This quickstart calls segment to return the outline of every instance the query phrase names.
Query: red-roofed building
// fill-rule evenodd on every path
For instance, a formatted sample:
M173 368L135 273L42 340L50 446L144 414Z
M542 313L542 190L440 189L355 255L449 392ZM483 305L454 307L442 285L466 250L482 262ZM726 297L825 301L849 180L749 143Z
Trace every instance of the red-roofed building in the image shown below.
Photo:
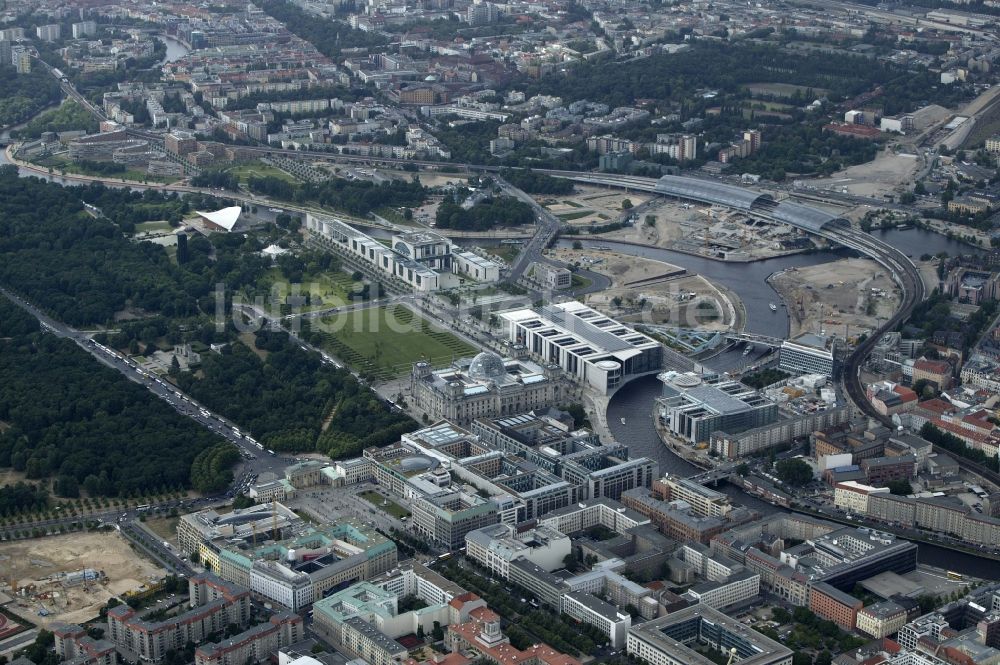
M469 622L471 614L474 610L487 607L487 602L473 592L467 592L454 597L449 603L449 624L459 624Z
M975 431L980 434L987 435L991 435L997 427L989 419L990 415L988 411L981 409L973 413L967 415L962 418L962 426L966 427Z
M981 434L974 430L952 421L939 418L934 418L930 422L940 429L955 435L972 448L983 451L988 457L997 457L1000 446L1000 440L991 435Z
M841 135L861 139L874 140L879 138L882 134L878 128L870 126L855 124L830 123L824 126L822 130Z
M888 382L884 382L868 386L867 397L877 411L886 416L909 411L916 407L918 400L917 394L911 389L901 385Z
M914 363L912 380L914 384L921 380L925 380L934 384L938 390L946 390L951 386L952 376L952 367L949 363L939 360L930 360L921 358Z
M448 625L445 642L450 651L457 652L466 657L475 660L480 658L496 665L581 665L579 660L557 651L547 644L537 644L523 650L518 649L511 645L508 638L501 631L499 615L484 606L470 611L470 620L464 623Z

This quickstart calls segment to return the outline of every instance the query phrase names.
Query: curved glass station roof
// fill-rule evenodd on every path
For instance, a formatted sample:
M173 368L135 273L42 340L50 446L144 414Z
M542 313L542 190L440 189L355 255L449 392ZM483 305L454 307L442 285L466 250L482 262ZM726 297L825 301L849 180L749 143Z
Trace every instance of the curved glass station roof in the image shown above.
M656 184L655 191L661 194L713 204L725 205L729 207L746 210L750 210L752 206L761 202L771 200L770 196L731 185L688 177L667 175L660 178Z
M817 233L829 224L834 224L842 226L850 224L847 220L820 209L787 201L782 201L770 212L771 216L776 219Z
M784 222L811 232L819 232L829 225L845 226L849 224L846 220L820 209L788 201L775 202L770 195L727 184L695 178L669 175L662 177L658 180L654 191L663 195L748 211L752 210L764 213L778 221Z

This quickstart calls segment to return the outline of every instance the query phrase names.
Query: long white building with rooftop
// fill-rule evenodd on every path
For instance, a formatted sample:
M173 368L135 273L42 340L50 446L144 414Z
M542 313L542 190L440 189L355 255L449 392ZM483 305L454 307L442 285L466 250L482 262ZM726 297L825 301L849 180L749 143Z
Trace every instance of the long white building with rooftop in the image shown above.
M626 326L579 302L573 301L537 308L518 309L499 313L506 337L514 344L523 345L531 355L546 363L558 365L567 373L605 393L611 392L620 386L630 377L661 369L663 362L663 347L653 339Z
M418 231L394 234L388 246L339 219L309 213L306 219L306 227L312 238L333 251L361 263L387 279L400 280L418 292L429 292L461 285L466 279L479 282L496 282L499 278L499 264L468 251L461 250L448 239L436 233L425 231Z

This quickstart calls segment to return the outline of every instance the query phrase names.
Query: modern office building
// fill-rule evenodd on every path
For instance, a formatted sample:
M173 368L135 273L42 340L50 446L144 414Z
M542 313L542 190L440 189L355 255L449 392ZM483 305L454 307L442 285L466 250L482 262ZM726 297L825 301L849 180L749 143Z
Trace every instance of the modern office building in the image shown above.
M923 638L928 638L935 641L939 639L942 632L950 629L950 625L941 614L935 612L923 615L912 621L900 627L896 641L905 649L911 651L916 650L918 642Z
M691 480L674 475L667 474L652 483L652 494L659 499L666 501L679 500L687 502L696 514L707 517L725 517L733 508L728 495Z
M688 598L694 603L700 603L716 609L722 609L736 606L756 598L760 591L760 574L750 570L744 569L735 572L725 578L717 580L709 580L693 585L681 597Z
M569 375L605 394L612 392L631 377L661 369L663 362L663 349L661 344L577 301L571 301L532 309L509 310L498 314L506 337L511 343L525 347L530 354L543 362L558 365Z
M470 359L455 360L448 368L435 371L429 362L418 362L413 367L410 384L414 405L433 421L445 419L463 426L478 418L493 418L522 413L557 405L566 398L568 387L561 379L559 369L552 365L543 367L530 361L506 359L492 352L485 351Z
M572 503L604 497L618 499L623 491L637 487L649 487L658 470L658 463L645 457L630 459L627 446L616 442L605 445L593 432L585 429L574 430L561 412L541 412L537 413L523 413L505 418L488 419L480 418L472 423L472 430L488 448L522 458L568 483L574 487Z
M663 382L663 396L657 399L658 418L663 426L676 436L692 443L707 443L713 432L721 431L733 433L774 423L778 417L778 406L753 389L738 382L725 379L717 375L702 375L691 372L682 373L673 370L660 374L658 378Z
M247 545L257 538L262 542L269 538L282 539L300 531L307 525L294 511L279 503L266 503L221 514L214 509L210 508L181 516L177 526L178 543L182 552L189 554L200 551L205 544L214 542ZM210 564L216 558L210 555L208 560Z
M539 519L538 524L549 526L563 533L572 534L591 529L596 526L602 526L621 535L633 527L651 523L649 518L625 506L618 501L606 498L583 501L549 513Z
M615 606L591 594L577 591L572 591L565 594L562 599L562 613L585 624L593 625L607 635L612 645L617 649L625 646L628 632L632 625L631 617L628 612L619 611Z
M822 618L832 621L845 630L853 630L856 625L858 612L864 607L862 601L824 582L817 582L810 587L809 600L809 609Z
M710 449L723 458L733 460L757 455L766 450L790 443L797 439L806 437L816 431L843 424L850 420L851 409L845 405L799 415L736 433L722 431L712 432L710 439Z
M512 526L504 524L495 524L469 532L465 538L466 556L477 562L493 574L504 579L509 579L511 562L518 559L525 559L548 571L553 571L564 566L565 559L571 552L571 542L567 536L550 527L540 525L526 531L517 532Z
M398 280L418 292L428 292L460 286L466 278L481 282L496 282L499 278L499 265L473 253L460 250L448 239L433 232L419 231L393 235L390 247L336 218L308 213L306 219L306 227L311 236L323 246L364 266L387 280Z
M793 652L781 644L764 636L746 625L708 606L700 604L671 613L666 616L632 627L627 637L627 653L653 665L714 665L715 661L698 652L707 648L719 652L721 658L726 658L734 648L740 665L791 665Z
M465 545L465 537L470 531L497 523L499 519L497 505L494 501L460 490L454 489L442 494L417 497L412 504L412 522L417 533L435 544L450 550L457 550Z
M448 625L448 603L437 603L418 610L399 612L398 607L399 596L392 592L368 582L360 582L314 603L313 612L316 628L337 645L348 641L349 621L355 618L359 619L381 634L384 639L376 640L385 644L390 640L420 631L431 632L435 623Z
M780 350L780 369L798 374L821 374L833 377L836 369L836 343L835 338L811 333L803 333L782 343Z
M623 492L621 499L624 505L647 517L668 537L681 542L692 541L707 544L713 536L727 529L727 522L718 517L709 517L698 514L691 505L682 500L666 501L657 498L645 489L636 489Z

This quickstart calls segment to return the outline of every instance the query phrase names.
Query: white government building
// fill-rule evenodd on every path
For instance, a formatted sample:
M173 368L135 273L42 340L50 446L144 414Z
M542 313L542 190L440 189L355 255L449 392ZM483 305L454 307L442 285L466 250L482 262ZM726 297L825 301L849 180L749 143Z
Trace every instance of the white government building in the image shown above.
M360 260L388 278L399 279L417 291L428 292L459 286L465 279L481 282L495 282L499 280L500 265L469 251L463 250L441 235L427 231L417 231L392 235L391 248L337 218L309 214L306 218L306 226L311 235L334 252Z
M579 302L571 301L537 308L518 309L498 313L506 336L512 343L526 347L528 352L542 362L556 364L569 374L606 394L619 387L630 377L661 369L663 364L663 347L658 342Z

